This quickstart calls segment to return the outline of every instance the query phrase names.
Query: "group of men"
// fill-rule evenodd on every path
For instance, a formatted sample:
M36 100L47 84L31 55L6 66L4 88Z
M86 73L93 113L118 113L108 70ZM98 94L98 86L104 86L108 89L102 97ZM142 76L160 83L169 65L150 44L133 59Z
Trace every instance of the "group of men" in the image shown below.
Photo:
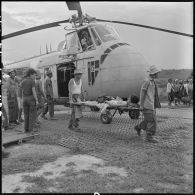
M176 79L174 80L170 78L171 79L168 79L167 87L168 101L168 106L171 107L173 102L176 107L177 105L182 103L191 105L190 104L193 99L193 79L181 80Z
M23 132L29 134L33 133L38 130L35 127L40 124L39 116L43 118L43 119L47 119L46 114L49 110L49 120L58 120L54 116L54 108L53 87L51 77L52 79L52 73L49 69L46 73L47 77L44 82L44 92L43 92L41 80L41 76L40 72L30 68L26 72L25 76L21 79L16 76L16 71L11 69L8 73L9 77L7 80L7 95L8 117L4 106L2 107L2 111L4 119L2 125L5 130L9 129L13 126L20 124L20 122L24 122L24 128ZM85 99L80 95L84 95L83 91L81 77L82 71L78 69L74 72L75 77L69 81L69 93L70 103L72 108L72 112L71 117L68 128L74 130L79 130L79 118L82 117L81 106L72 104ZM5 151L2 145L2 157L7 157L9 153ZM23 109L24 115L24 120L21 118Z
M15 126L23 122L24 122L24 132L29 133L27 132L32 132L34 127L38 127L40 124L39 116L40 117L47 119L46 115L49 110L49 119L54 121L54 109L53 92L53 88L51 79L52 77L52 73L50 70L46 72L47 77L44 82L44 86L45 90L42 89L41 75L40 71L36 71L33 69L28 69L25 74L23 78L18 77L15 70L10 70L8 73L9 77L7 80L7 95L8 117L4 106L2 107L2 111L4 119L2 126L5 130L10 129ZM22 117L22 111L24 114L24 120ZM36 95L34 95L33 90L35 90Z
M17 79L16 75L16 71L12 70L8 73L10 77L7 82L7 98L9 118L9 124L17 124L23 120L21 117L21 109L23 109L24 115L24 132L29 133L33 132L34 125L40 123L39 116L45 119L47 119L45 115L49 109L49 119L51 120L55 119L54 116L54 106L52 78L52 73L50 70L46 72L47 77L44 82L44 86L45 90L42 90L41 77L40 72L34 70L30 68L23 79ZM141 131L144 130L146 131L146 141L151 143L155 143L159 142L153 137L156 133L157 124L156 115L156 108L161 108L159 99L157 86L155 80L158 76L159 70L154 66L150 66L148 73L148 78L145 79L142 85L140 93L140 109L143 113L144 119L141 123L135 126L134 128L138 136L141 136ZM80 131L79 124L79 120L82 116L82 112L81 107L78 103L85 100L81 77L82 75L82 70L76 69L74 72L74 78L70 79L68 86L69 92L69 99L72 110L71 116L68 128L72 130ZM19 106L18 106L18 97L19 99ZM18 93L17 90L17 83L18 85ZM3 126L6 128L6 125Z

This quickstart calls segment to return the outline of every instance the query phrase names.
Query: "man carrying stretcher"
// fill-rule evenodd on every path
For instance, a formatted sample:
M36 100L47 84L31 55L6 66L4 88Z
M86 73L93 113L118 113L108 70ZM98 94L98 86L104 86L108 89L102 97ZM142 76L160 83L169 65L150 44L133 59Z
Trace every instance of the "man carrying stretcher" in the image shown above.
M79 125L79 120L82 116L82 109L81 105L76 105L72 103L80 103L82 98L83 102L84 100L84 92L83 90L81 78L82 74L82 70L78 69L77 68L74 72L74 78L70 79L68 86L69 92L69 99L70 105L72 108L71 119L70 119L68 128L70 129L79 131L80 130Z

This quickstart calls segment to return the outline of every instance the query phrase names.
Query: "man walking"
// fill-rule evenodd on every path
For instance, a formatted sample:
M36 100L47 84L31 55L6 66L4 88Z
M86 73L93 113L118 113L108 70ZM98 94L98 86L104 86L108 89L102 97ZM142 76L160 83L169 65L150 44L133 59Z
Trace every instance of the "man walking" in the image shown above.
M42 118L47 119L45 116L45 115L49 110L49 119L52 120L56 120L58 119L54 118L54 107L53 92L52 79L51 81L52 76L53 76L51 71L49 69L46 73L47 77L44 83L44 87L46 99L47 103L44 109L44 111L42 115L41 116Z
M21 103L20 98L23 96L20 94L21 90L21 85L23 78L19 78L20 83L18 85L18 96L19 110L18 117L18 121L22 123L23 122L25 121L22 119L23 105L19 103Z
M158 91L157 86L154 80L155 79L158 77L158 72L160 72L154 65L152 67L151 65L148 71L149 72L149 76L144 82L142 85L140 95L140 109L143 111L144 119L141 123L135 126L135 130L137 131L138 136L141 136L141 129L145 130L146 132L146 141L148 142L155 143L159 142L153 137L155 135L156 131L157 124L156 117L156 108L161 108L160 101L159 103Z
M25 77L21 83L21 89L20 87L21 92L20 93L19 92L20 96L21 105L23 102L24 116L24 133L34 133L33 130L36 118L36 105L38 105L38 99L36 94L35 85L35 80L36 72L34 69L30 68L26 71L26 75Z
M174 96L173 89L172 79L170 79L172 78L168 79L167 87L168 101L168 106L170 107L173 105L171 105L174 100Z
M35 87L36 91L39 104L37 108L37 114L36 123L39 124L40 124L39 117L43 112L44 110L44 104L46 97L45 99L45 95L42 88L41 75L40 71L39 70L35 71L37 72L36 77L35 83Z
M10 70L8 74L9 74L10 77L7 80L7 101L8 107L9 123L10 125L19 124L18 120L17 122L19 110L17 95L17 83L19 83L19 82L16 77L16 71L14 70Z

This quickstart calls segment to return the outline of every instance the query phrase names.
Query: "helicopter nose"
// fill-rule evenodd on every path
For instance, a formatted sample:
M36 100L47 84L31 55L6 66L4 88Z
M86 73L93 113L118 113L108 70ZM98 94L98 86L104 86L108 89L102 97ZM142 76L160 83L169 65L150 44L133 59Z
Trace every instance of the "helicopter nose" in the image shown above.
M103 81L103 85L101 88L102 94L107 94L112 96L116 96L117 93L119 97L126 98L133 94L139 96L141 85L143 81L146 76L146 71L148 67L148 64L144 58L140 53L136 51L136 49L131 46L126 44L116 48L111 51L110 52L106 57L103 62L101 66L101 80Z

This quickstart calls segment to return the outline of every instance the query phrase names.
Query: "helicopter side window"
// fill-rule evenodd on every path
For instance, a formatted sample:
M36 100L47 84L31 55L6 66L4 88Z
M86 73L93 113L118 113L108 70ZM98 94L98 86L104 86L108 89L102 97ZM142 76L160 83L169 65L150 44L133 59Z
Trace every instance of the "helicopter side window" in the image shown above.
M95 43L97 46L101 45L101 41L98 36L94 29L92 27L91 30Z
M113 29L107 26L100 25L102 26L96 26L95 29L103 42L109 42L107 41L117 40L118 38L116 34L113 30Z
M93 49L94 45L93 47L93 43L90 35L88 29L82 29L84 30L80 30L78 33L78 34L80 41L83 51L84 51L88 50Z

